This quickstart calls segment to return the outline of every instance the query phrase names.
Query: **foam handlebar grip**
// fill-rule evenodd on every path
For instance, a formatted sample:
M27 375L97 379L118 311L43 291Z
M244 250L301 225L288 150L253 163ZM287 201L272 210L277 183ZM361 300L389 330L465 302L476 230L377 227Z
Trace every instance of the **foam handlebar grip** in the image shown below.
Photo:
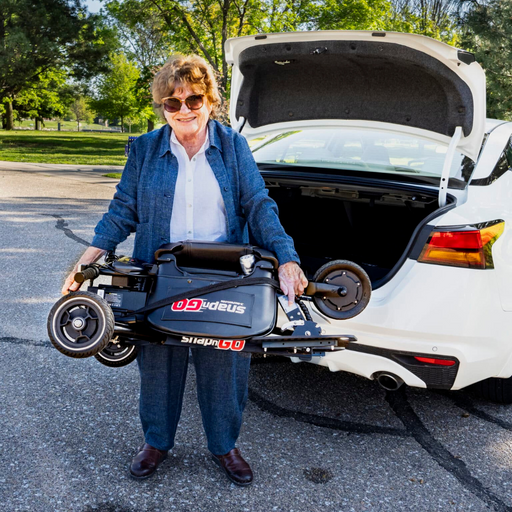
M95 279L99 274L99 269L95 267L90 267L86 269L75 274L74 279L77 283L82 283L86 281L86 280Z

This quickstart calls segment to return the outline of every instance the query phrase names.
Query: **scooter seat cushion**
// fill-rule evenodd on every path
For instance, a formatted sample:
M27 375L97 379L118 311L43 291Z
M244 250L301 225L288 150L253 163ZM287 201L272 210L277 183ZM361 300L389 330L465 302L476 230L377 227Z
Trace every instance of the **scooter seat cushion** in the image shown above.
M247 244L229 244L218 242L184 241L161 246L155 253L155 259L157 263L162 263L169 260L169 255L175 255L178 266L185 267L196 267L210 269L228 270L239 271L241 267L239 261L240 257L248 254L254 254L260 259L271 262L274 268L278 268L278 262L276 257L269 251Z

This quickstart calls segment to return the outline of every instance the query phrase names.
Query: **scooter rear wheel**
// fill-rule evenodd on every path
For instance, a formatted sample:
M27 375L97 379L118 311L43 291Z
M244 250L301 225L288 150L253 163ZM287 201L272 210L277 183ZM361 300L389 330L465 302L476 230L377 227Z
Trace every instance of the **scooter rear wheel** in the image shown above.
M359 265L347 260L334 260L322 266L314 275L313 280L314 281L338 286L346 292L338 297L315 295L312 300L316 306L322 313L331 318L343 320L355 317L365 309L369 302L371 294L371 282L366 272Z
M107 302L97 295L89 292L72 292L60 299L52 308L48 317L47 326L49 338L54 347L65 355L75 358L83 358L95 355L106 347L113 335L115 321L113 313Z

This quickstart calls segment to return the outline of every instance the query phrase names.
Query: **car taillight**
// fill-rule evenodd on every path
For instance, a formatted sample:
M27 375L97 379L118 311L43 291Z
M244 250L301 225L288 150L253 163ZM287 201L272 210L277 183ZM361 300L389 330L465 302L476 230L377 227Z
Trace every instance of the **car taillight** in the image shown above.
M424 357L414 356L414 357L417 361L429 364L441 366L452 366L456 364L456 361L447 359L441 359Z
M491 248L494 243L504 231L504 222L500 221L492 225L488 225L479 229L460 229L437 231L433 230L418 259L419 262L470 268L485 269L494 268Z

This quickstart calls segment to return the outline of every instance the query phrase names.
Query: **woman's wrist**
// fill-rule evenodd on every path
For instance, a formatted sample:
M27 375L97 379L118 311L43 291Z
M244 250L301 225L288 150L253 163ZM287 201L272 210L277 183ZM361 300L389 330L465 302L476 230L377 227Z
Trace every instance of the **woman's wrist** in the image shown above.
M76 265L77 269L79 265L83 264L85 265L93 263L99 260L103 256L105 255L107 251L90 245L82 255L78 261Z

